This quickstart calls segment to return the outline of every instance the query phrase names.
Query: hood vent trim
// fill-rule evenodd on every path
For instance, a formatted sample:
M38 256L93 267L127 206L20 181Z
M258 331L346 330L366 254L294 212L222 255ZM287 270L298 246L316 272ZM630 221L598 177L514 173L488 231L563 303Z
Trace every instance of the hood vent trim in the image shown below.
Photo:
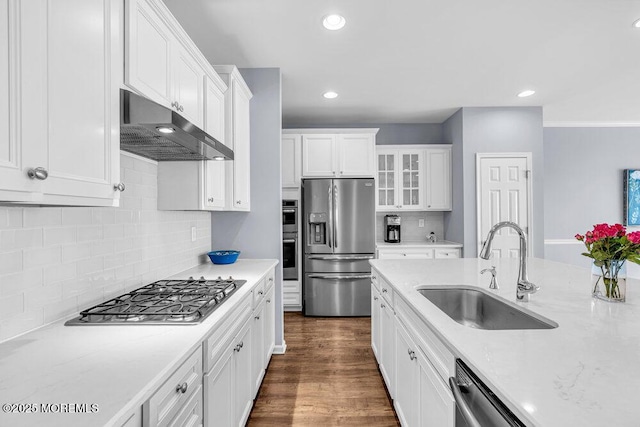
M233 160L234 156L233 151L174 111L155 102L127 90L120 89L120 149L137 155L157 161L187 161L220 160L220 156L225 160ZM175 132L168 134L159 132L157 128L172 127Z

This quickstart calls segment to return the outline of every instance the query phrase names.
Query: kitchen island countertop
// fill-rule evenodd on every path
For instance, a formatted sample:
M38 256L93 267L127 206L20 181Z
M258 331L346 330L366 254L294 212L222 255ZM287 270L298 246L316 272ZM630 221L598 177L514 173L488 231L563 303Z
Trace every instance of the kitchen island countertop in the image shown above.
M531 301L518 305L557 322L560 327L544 330L480 330L458 324L416 291L416 287L427 285L471 285L487 289L490 278L479 271L496 264L500 288L495 294L515 303L518 259L483 260L466 258L438 260L372 260L371 264L414 309L455 355L463 360L527 425L544 426L640 426L640 409L637 386L640 381L640 280L627 279L627 303L610 303L591 298L590 269L539 259L529 258L529 279L542 288L531 296Z
M144 403L167 378L200 346L210 330L227 315L268 271L277 264L277 260L238 260L235 264L225 265L204 264L170 277L176 279L185 279L190 276L214 279L219 276L247 280L230 298L200 324L194 325L114 325L64 326L64 319L0 344L0 405L22 404L13 413L4 406L0 414L0 426L87 426L120 425L127 415Z

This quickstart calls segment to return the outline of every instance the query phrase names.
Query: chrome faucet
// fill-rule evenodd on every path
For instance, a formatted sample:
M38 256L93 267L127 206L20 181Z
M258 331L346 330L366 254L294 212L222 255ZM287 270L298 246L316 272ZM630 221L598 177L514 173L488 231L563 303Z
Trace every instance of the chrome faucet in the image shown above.
M517 301L528 302L530 294L537 292L540 288L528 280L527 269L527 247L526 236L522 228L515 223L510 221L504 221L496 224L491 228L480 252L479 257L486 260L490 258L490 251L492 242L496 232L505 227L513 228L519 235L520 248L519 252L520 258L516 297Z

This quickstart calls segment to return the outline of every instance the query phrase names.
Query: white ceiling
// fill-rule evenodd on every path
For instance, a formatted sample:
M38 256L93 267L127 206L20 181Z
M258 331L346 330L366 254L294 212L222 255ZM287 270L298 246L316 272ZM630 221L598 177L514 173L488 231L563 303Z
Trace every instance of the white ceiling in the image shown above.
M543 106L545 124L640 124L640 30L631 26L640 16L640 0L165 0L166 4L210 61L215 64L235 64L239 67L280 67L282 74L283 120L286 124L411 123L441 123L461 106ZM347 25L340 31L326 31L321 24L322 17L329 13L339 13L346 17ZM517 98L516 93L529 88L536 90L536 94L528 98ZM339 92L338 99L328 100L321 96L327 89Z

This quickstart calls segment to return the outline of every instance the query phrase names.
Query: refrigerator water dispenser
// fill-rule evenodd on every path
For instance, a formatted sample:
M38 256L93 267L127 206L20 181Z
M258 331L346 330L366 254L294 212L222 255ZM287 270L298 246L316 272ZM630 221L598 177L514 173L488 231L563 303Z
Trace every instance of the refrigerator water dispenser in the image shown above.
M327 213L309 213L309 232L308 241L310 245L326 245L326 233Z

